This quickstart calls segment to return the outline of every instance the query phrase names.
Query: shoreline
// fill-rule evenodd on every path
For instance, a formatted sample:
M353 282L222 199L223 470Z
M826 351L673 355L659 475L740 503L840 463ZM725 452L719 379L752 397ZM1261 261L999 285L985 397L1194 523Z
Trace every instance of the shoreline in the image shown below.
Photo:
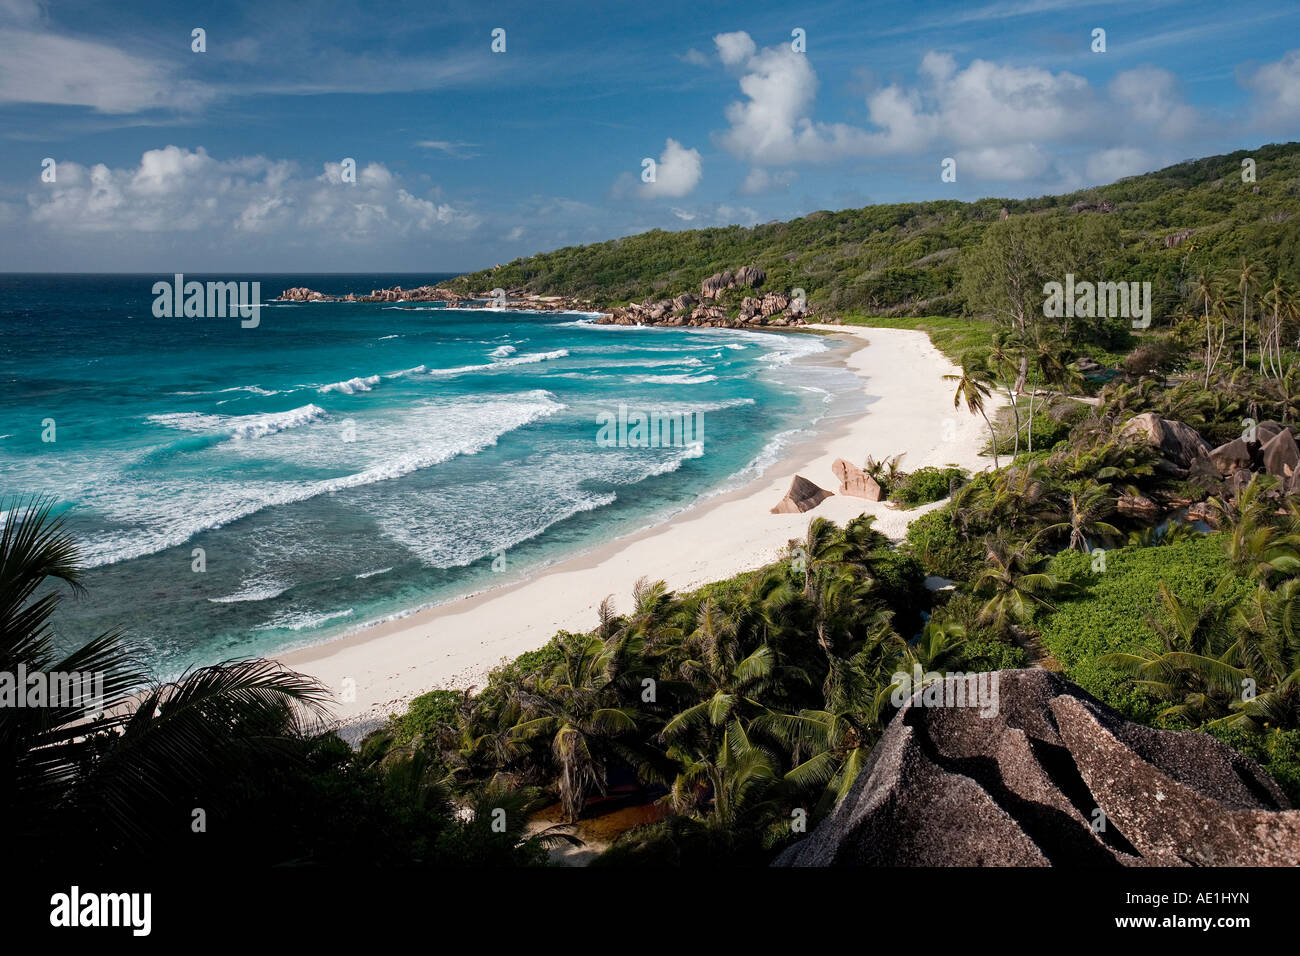
M547 643L558 630L586 631L595 625L597 605L609 594L616 608L626 609L636 579L664 580L671 590L687 590L775 561L790 540L802 535L812 517L826 517L841 524L863 513L877 514L877 528L897 540L912 520L939 504L903 511L884 502L834 495L807 513L770 515L796 473L833 492L838 487L829 465L838 457L860 464L869 453L878 459L904 452L904 468L953 464L975 471L992 465L977 454L986 440L983 419L952 407L952 385L941 378L954 368L921 331L818 325L808 329L835 333L860 347L845 350L839 361L859 378L868 398L865 412L821 419L810 435L790 443L762 476L703 500L655 524L540 569L527 578L487 589L275 657L282 665L320 679L336 696L335 717L343 725L370 724L404 708L411 699L433 689L462 689L482 685L490 669ZM353 700L344 700L348 686L355 691Z

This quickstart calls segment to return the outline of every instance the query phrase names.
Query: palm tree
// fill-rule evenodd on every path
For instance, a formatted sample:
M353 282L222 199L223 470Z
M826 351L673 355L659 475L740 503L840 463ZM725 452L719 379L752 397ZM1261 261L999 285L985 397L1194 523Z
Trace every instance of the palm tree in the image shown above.
M1063 504L1064 519L1042 529L1038 534L1046 535L1058 532L1068 532L1068 549L1089 553L1092 549L1089 538L1116 539L1120 534L1119 529L1104 520L1115 512L1115 502L1110 493L1110 486L1088 479L1079 488L1072 490L1064 497Z
M1285 529L1272 522L1276 505L1271 499L1278 481L1271 476L1256 473L1234 498L1210 497L1206 503L1217 513L1220 527L1226 533L1224 544L1230 561L1238 571L1266 580L1276 574L1294 574L1300 571L1300 534Z
M932 620L927 622L916 642L905 647L904 655L907 665L918 665L922 671L943 673L963 670L970 662L966 640L966 629L957 621L936 622Z
M323 715L327 692L319 683L264 660L235 661L192 669L170 683L150 683L137 665L133 649L117 631L102 634L62 657L55 652L51 618L62 598L57 584L81 591L80 552L47 498L10 502L0 525L0 672L42 674L48 685L58 684L58 675L93 674L103 680L92 699L47 701L45 706L0 708L0 815L14 826L20 844L37 859L72 841L81 851L96 843L102 852L143 853L170 833L177 815L222 791L232 779L261 774L303 757L305 741Z
M987 539L986 565L972 585L973 593L992 592L982 608L978 620L982 623L990 623L1003 633L1008 632L1012 625L1021 623L1028 618L1031 608L1036 605L1055 610L1045 598L1061 588L1061 582L1052 575L1031 570L1036 562L1028 542L1008 543L1005 539L998 537Z
M1216 281L1204 270L1197 278L1194 291L1195 301L1200 301L1203 307L1206 331L1205 370L1204 387L1208 389L1211 376L1225 345L1226 335L1225 324L1221 321L1217 342L1210 318L1211 310L1220 311L1221 300Z
M565 634L559 641L562 658L549 674L536 675L525 682L524 717L511 729L514 739L526 741L549 738L551 756L558 770L558 787L566 822L577 822L592 790L605 794L607 763L613 753L626 758L632 751L616 747L620 739L633 737L644 715L620 702L619 690L638 684L644 668L640 659L641 637L631 634L605 643L596 634Z
M953 403L954 409L960 408L963 400L970 414L978 413L983 417L990 432L995 469L1000 467L995 429L985 410L985 401L991 394L994 379L979 357L973 352L968 352L962 356L961 375L945 375L944 380L957 382Z
M1242 367L1245 368L1247 363L1247 335L1249 304L1250 300L1249 291L1250 285L1260 277L1262 270L1258 265L1248 262L1244 254L1241 258L1240 269L1234 276L1236 287L1241 297L1242 309L1242 344L1243 354Z
M1184 720L1194 725L1228 715L1250 674L1233 664L1228 630L1233 611L1231 576L1225 576L1212 594L1200 603L1184 601L1163 582L1159 584L1160 603L1164 613L1162 617L1148 617L1147 622L1159 640L1159 648L1141 647L1132 652L1105 655L1098 659L1100 664L1112 667L1128 675L1134 683L1170 704L1161 714L1162 718Z

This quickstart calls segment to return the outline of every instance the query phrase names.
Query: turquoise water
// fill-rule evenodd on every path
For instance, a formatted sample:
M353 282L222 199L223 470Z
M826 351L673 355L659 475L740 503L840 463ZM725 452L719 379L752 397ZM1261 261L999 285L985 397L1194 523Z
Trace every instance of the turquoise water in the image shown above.
M270 304L256 329L241 329L239 319L156 319L151 312L153 276L0 276L0 487L5 495L43 493L56 497L85 553L88 596L66 603L55 624L68 646L110 627L125 626L162 677L195 663L282 651L498 584L656 521L757 475L799 431L821 416L845 411L856 383L845 371L809 362L834 344L809 335L596 326L585 316L445 309L424 304ZM601 447L596 420L621 406L649 413L698 415L703 439L668 448ZM437 281L431 276L260 276L263 300L297 284L337 293Z

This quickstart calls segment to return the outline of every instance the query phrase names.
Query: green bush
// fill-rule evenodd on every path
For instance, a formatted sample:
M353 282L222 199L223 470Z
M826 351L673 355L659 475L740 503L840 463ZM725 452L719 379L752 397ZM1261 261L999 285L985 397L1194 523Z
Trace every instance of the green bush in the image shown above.
M954 482L964 482L968 474L962 469L954 467L943 468L928 466L907 474L901 480L894 483L889 495L890 499L910 507L942 499L948 496Z
M955 580L963 580L972 574L980 557L981 547L979 542L962 540L953 525L949 508L944 507L920 516L910 523L905 540L907 545L929 573Z
M408 744L418 735L429 735L442 725L454 724L456 709L462 699L462 692L453 690L435 690L413 698L405 714L391 715L385 730L393 745L403 746Z
M1220 534L1159 547L1129 547L1105 552L1105 571L1093 572L1093 557L1076 551L1061 552L1050 560L1045 570L1076 588L1052 601L1058 610L1038 616L1044 646L1064 665L1067 678L1117 709L1144 723L1153 723L1164 706L1113 669L1099 665L1098 659L1106 654L1132 651L1136 646L1159 647L1158 638L1148 624L1148 616L1160 614L1159 585L1163 582L1183 600L1196 601L1213 592L1225 575L1231 579L1229 598L1243 596L1253 587L1250 581L1235 574L1228 565Z

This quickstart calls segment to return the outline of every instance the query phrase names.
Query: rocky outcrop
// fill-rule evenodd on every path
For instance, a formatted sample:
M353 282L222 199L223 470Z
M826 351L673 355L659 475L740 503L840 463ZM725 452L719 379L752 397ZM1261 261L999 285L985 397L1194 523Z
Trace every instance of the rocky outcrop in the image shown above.
M1163 244L1165 248L1174 248L1191 237L1195 233L1193 229L1188 228L1174 233L1164 237Z
M1070 212L1075 214L1086 212L1111 213L1115 210L1115 206L1113 202L1109 200L1104 200L1095 203L1081 200L1073 204L1070 208Z
M925 705L938 692L952 701L961 682L971 699L970 678L949 678L912 697L894 717L852 788L828 818L806 838L782 852L777 866L1201 865L1206 866L1292 866L1300 864L1300 811L1292 810L1278 787L1256 764L1207 734L1156 730L1133 723L1054 673L1042 670L997 671L994 708Z
M1159 451L1162 460L1156 465L1160 470L1183 478L1200 458L1209 458L1211 447L1193 428L1181 422L1164 419L1152 411L1135 416L1127 422L1121 433L1122 437L1152 445Z
M281 292L280 301L333 302L438 302L462 308L495 308L501 299L488 289L474 296L467 296L442 286L422 286L412 289L403 289L400 285L385 289L376 289L365 295L350 293L343 296L331 296L306 288L296 287ZM564 296L545 296L527 293L522 289L505 290L504 307L515 310L550 312L585 311L590 309L591 302Z
M738 270L735 274L735 282L737 286L748 286L756 289L762 285L766 280L766 274L764 270L754 265L747 265Z
M722 290L734 287L737 283L734 275L730 270L718 273L703 280L701 284L701 299L710 300L716 297Z
M793 480L789 490L779 503L770 510L774 514L788 514L808 512L834 493L821 488L811 481L797 474Z
M282 300L293 301L339 301L333 297L327 296L320 292L303 287L295 287L282 292L279 298Z
M1209 456L1219 474L1225 478L1234 474L1237 470L1250 467L1252 458L1251 451L1246 442L1240 437L1211 450Z
M1289 429L1283 429L1263 443L1260 450L1261 466L1267 474L1284 480L1289 479L1295 474L1300 463L1300 449Z
M832 471L839 482L838 494L846 496L860 497L872 501L881 501L882 490L877 481L856 465L842 458L837 458L832 465Z

